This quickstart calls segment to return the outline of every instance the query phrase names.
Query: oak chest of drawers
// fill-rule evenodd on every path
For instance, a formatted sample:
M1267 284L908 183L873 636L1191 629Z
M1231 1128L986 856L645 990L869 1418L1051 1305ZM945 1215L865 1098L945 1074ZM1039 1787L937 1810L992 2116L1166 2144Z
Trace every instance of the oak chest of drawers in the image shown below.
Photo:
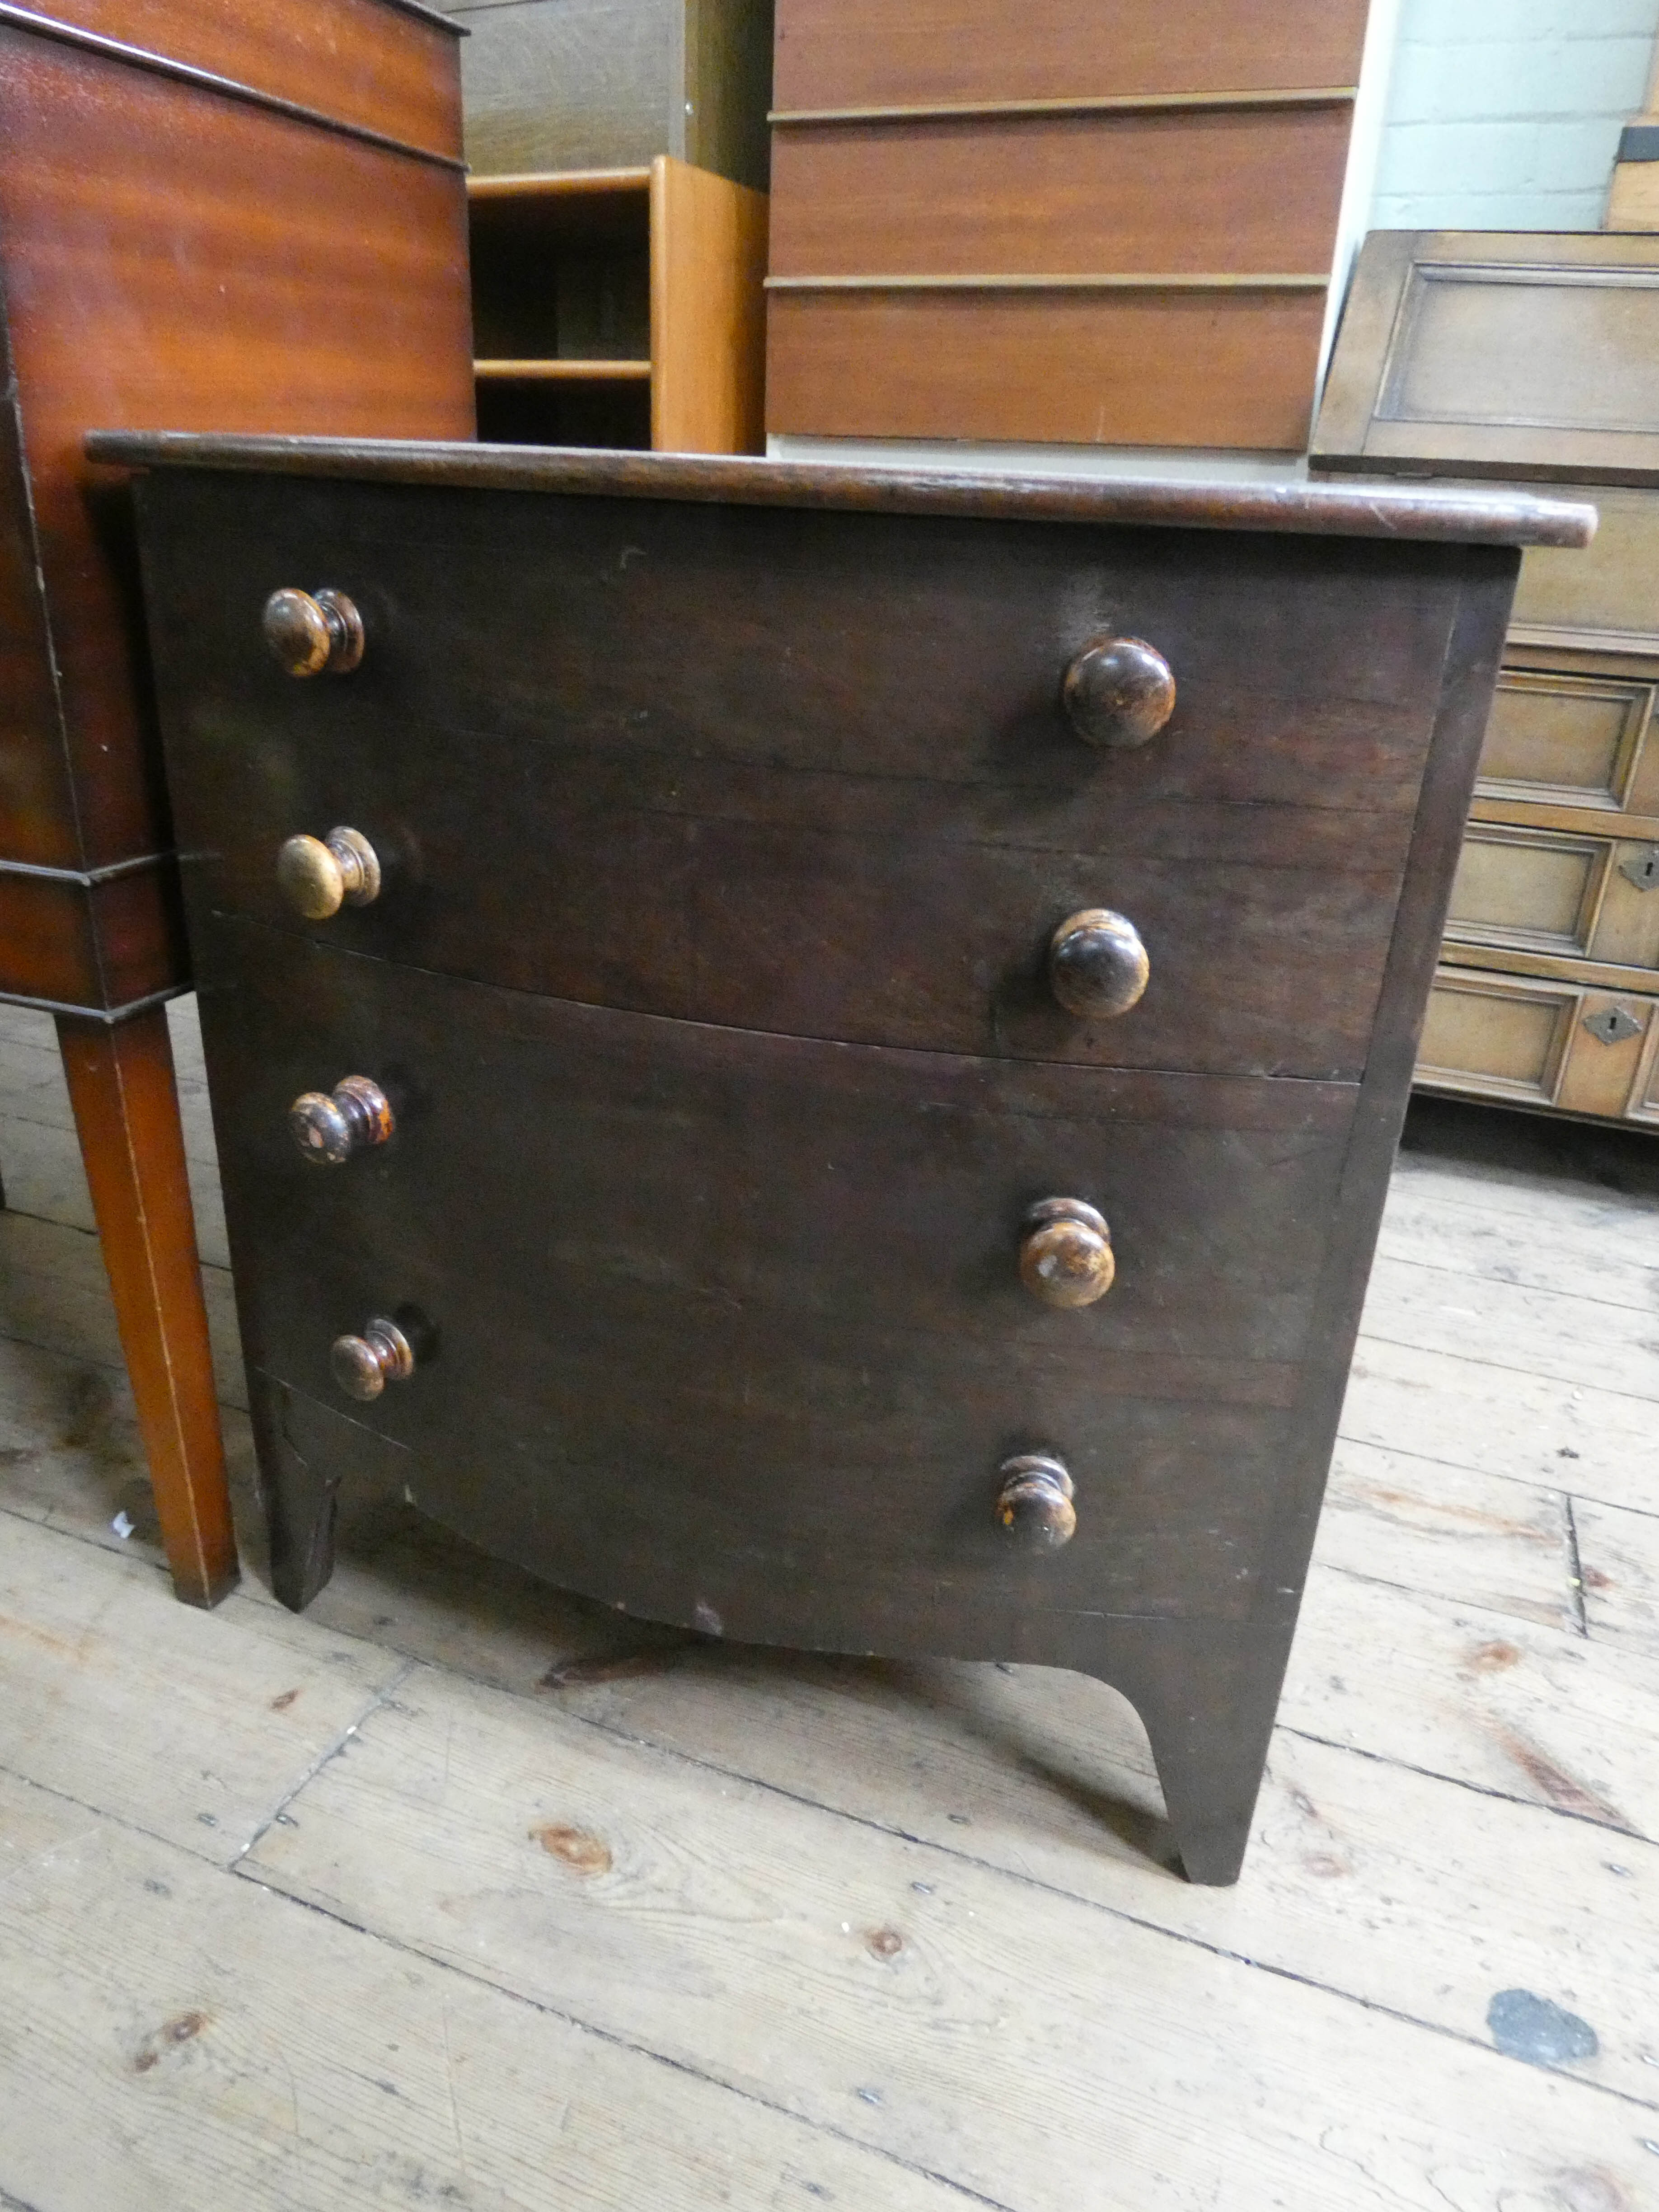
M1425 1088L1534 1109L1659 1127L1659 746L1653 712L1659 689L1659 397L1651 370L1659 337L1659 240L1650 234L1382 231L1370 235L1358 261L1310 458L1318 469L1401 471L1444 481L1502 478L1521 491L1594 498L1601 526L1589 556L1534 550L1525 560L1423 1039L1417 1080Z
M148 601L279 1594L301 1607L328 1575L334 1490L356 1464L393 1465L419 1505L484 1547L617 1607L731 1637L844 1650L1027 1659L1088 1670L1125 1691L1146 1719L1188 1875L1235 1878L1261 1774L1522 543L1583 541L1587 511L1514 497L1001 482L647 456L107 436L98 456L137 465Z

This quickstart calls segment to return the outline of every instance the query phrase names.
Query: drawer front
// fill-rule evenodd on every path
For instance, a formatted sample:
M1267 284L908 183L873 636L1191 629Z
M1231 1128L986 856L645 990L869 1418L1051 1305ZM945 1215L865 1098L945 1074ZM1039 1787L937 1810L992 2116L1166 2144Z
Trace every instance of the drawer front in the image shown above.
M1616 966L1659 969L1659 851L1650 843L1474 822L1468 830L1453 887L1446 935L1453 942L1538 951Z
M1659 814L1659 745L1651 736L1656 684L1638 677L1511 668L1499 676L1476 786L1479 797L1498 801L1574 805L1645 815Z
M1594 499L1600 518L1596 536L1589 548L1571 552L1538 547L1523 556L1514 612L1514 624L1525 629L1561 634L1564 641L1593 642L1599 635L1645 641L1651 650L1659 638L1659 493L1598 484L1585 487L1585 496ZM1538 484L1532 488L1542 494L1560 493L1560 484Z
M926 6L894 8L889 0L778 0L774 106L783 110L932 102L983 102L1352 86L1357 82L1366 17L1366 0L1281 0L1271 9L1218 7L1213 0L1123 0L1109 9L1061 0L933 0Z
M173 481L167 530L155 532L149 578L173 786L198 903L298 929L273 887L281 841L348 823L368 836L388 864L382 896L314 933L342 947L592 1003L764 1030L1016 1057L1352 1079L1364 1067L1456 594L1443 549L536 498L470 503L442 494ZM1059 708L1060 678L1072 657L1101 629L1148 638L1175 670L1178 703L1166 729L1139 750L1097 751L1076 738ZM1041 956L1056 924L1086 904L1125 911L1146 939L1153 981L1138 1008L1115 1023L1062 1018L1046 992ZM362 606L368 650L350 677L293 683L263 653L258 614L271 588L331 580Z
M665 1551L723 1618L755 1570L897 1607L942 1575L1005 1600L1031 1580L1030 1560L1010 1563L991 1515L1000 1462L1012 1452L1057 1449L1078 1483L1079 1535L1042 1564L1040 1602L1164 1610L1254 1601L1257 1550L1302 1372L1323 1320L1314 1301L1354 1096L1347 1087L1044 1068L750 1035L532 999L286 942L249 925L220 924L204 940L203 1010L248 1358L262 1373L354 1415L421 1456L434 1513L605 1599L663 1611L648 1559ZM1058 1311L1019 1281L1021 1224L1034 1200L1082 1198L1109 1221L1118 1279L1097 1304ZM350 1073L380 1083L397 1120L391 1140L334 1169L307 1162L285 1129L288 1103ZM354 1407L331 1383L332 1340L403 1310L436 1329L436 1354L370 1405Z
M1050 289L775 290L769 295L766 429L779 435L1052 443L1228 447L1255 452L1298 453L1307 444L1325 313L1325 293L1312 289Z
M1329 267L1348 148L1350 109L1337 103L1328 107L876 121L779 131L774 143L769 270L774 277L915 274L968 276L1200 272L1323 274Z
M1425 1087L1610 1119L1658 1120L1659 999L1638 992L1612 992L1529 976L1443 966L1431 994L1419 1052L1416 1080Z

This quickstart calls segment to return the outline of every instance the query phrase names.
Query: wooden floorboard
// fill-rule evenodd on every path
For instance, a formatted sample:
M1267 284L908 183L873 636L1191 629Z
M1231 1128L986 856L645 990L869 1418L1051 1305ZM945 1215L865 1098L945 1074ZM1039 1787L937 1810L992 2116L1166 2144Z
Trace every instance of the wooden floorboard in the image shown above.
M0 2212L411 2207L1006 2207L1006 2212L1638 2212L1659 2186L1659 1176L1522 1127L1407 1150L1395 1181L1303 1621L1243 1882L1218 1893L1179 1880L1143 1731L1125 1702L1094 1682L1038 1668L856 1662L734 1649L623 1620L474 1553L387 1493L346 1486L336 1580L301 1620L270 1599L244 1416L226 1416L246 1580L211 1616L171 1601L48 1024L6 1014L0 1037ZM223 1231L189 1002L173 1027L204 1252ZM240 1389L228 1276L204 1269L224 1395Z
M818 2212L826 2205L892 2207L895 2212L967 2212L958 2191L578 2026L292 1903L138 1831L0 1776L0 2077L27 2084L27 2110L9 2100L0 2139L0 2204L20 2201L39 2212L326 2212L368 2205L458 2212L577 2206L611 2212L710 2212L742 2204Z

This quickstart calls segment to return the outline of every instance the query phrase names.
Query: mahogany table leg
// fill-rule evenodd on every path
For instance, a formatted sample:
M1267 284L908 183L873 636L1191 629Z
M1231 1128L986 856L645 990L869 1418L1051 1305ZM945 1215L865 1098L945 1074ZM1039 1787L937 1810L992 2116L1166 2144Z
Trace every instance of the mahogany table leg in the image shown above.
M166 1010L159 1006L113 1025L69 1015L57 1018L59 1043L175 1592L185 1602L211 1607L234 1587L239 1573Z

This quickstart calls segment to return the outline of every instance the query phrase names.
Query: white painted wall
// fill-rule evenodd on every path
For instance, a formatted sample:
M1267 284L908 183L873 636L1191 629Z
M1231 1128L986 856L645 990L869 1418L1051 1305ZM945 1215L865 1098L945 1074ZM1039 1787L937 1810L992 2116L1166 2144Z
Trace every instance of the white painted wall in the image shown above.
M1370 227L1382 228L1598 229L1620 131L1644 103L1659 14L1659 0L1402 0Z

